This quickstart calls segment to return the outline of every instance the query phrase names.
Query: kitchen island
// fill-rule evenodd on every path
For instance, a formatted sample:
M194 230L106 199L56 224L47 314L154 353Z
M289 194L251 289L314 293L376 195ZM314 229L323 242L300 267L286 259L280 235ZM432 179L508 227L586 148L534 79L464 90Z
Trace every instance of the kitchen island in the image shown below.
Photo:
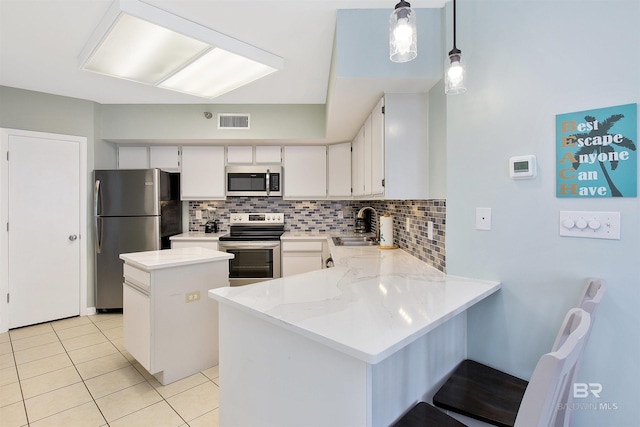
M466 309L500 289L500 283L445 275L401 250L381 250L374 247L345 248L332 246L331 251L336 267L241 287L209 290L209 296L219 301L220 341L220 426L387 426L395 420L415 402L429 395L440 381L466 356Z
M121 254L120 258L124 261L123 308L124 347L147 371L155 376L161 384L165 385L216 365L218 361L218 304L205 297L207 290L229 285L228 261L234 255L198 247Z

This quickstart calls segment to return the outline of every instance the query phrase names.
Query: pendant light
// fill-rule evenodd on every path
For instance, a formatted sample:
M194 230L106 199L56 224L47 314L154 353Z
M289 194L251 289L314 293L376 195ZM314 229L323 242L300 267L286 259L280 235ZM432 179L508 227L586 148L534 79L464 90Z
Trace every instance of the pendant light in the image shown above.
M465 83L464 79L466 74L462 57L461 52L456 46L456 0L453 0L453 49L448 53L448 57L445 61L445 94L458 94L466 91Z
M389 38L390 42L390 60L399 63L411 61L417 56L417 41L416 20L415 13L408 2L401 0L396 6L390 17Z

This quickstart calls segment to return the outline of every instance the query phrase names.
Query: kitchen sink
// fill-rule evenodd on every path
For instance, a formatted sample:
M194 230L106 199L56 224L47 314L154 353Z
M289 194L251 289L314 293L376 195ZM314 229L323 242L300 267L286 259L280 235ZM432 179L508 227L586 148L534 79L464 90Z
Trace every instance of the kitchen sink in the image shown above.
M333 236L332 239L335 246L374 246L379 245L375 237L367 236Z

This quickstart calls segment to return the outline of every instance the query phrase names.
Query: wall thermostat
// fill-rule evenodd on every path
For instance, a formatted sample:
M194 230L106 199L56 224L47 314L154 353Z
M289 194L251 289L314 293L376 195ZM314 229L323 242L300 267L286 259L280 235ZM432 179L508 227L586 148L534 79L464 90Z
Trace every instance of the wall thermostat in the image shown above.
M514 156L509 159L509 167L510 177L514 179L530 179L536 177L536 155L525 155L523 156Z

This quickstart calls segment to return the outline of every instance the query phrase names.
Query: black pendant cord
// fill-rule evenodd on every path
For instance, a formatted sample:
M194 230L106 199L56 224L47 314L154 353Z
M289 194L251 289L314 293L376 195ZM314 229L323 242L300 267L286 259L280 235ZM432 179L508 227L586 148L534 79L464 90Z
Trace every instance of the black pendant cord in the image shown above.
M461 52L456 46L456 0L453 0L453 48L449 53L449 55L455 54L459 55Z

